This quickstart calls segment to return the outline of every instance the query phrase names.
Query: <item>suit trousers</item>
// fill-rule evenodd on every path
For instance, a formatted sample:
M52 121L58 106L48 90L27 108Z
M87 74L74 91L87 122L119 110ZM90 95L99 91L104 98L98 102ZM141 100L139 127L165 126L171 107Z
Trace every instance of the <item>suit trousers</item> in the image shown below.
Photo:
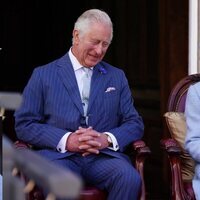
M97 155L89 155L84 157L80 154L74 154L64 158L58 160L54 160L55 163L70 170L82 178L85 184L89 184L95 186L100 189L106 190L108 193L108 200L134 200L138 199L139 194L141 186L141 179L138 171L134 168L129 160L124 158L117 158L101 153Z

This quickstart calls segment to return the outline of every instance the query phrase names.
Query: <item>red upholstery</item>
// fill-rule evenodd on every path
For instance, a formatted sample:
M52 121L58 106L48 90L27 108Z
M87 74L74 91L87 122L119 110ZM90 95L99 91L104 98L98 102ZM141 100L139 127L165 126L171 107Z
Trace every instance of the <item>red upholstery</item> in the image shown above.
M140 195L139 200L145 200L146 198L146 192L144 178L144 174L143 172L144 168L144 164L146 157L150 154L150 150L142 140L140 140L133 143L131 149L133 151L129 152L132 158L131 158L136 168L139 172L141 176L142 180L141 194ZM80 196L81 197L77 200L106 200L107 198L107 192L105 191L103 191L91 186L87 186L81 191ZM42 192L39 188L35 187L27 196L26 200L43 200L45 199L42 193ZM18 149L31 148L31 146L24 143L20 141L16 141L18 142L15 142L15 147Z
M185 182L182 180L181 167L181 162L180 157L179 157L182 152L179 146L175 140L171 138L166 138L168 139L162 139L161 142L161 146L167 153L169 160L171 168L171 200L194 200L195 198L194 193L192 187L192 182ZM180 112L184 112L185 110L185 105L186 97L189 86L199 81L200 81L200 74L194 74L192 75L188 75L178 82L172 90L168 100L168 111Z
M92 187L86 186L88 187L83 188L85 189L81 191L81 195L79 196L81 196L79 200L102 200L106 199L107 193L103 191L96 189L98 188Z

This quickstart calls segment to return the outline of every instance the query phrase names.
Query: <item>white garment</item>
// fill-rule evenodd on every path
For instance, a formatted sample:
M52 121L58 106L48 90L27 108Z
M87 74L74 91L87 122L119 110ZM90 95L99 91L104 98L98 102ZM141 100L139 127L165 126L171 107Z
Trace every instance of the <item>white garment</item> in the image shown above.
M84 74L82 78L82 86L83 84L82 92L82 101L84 112L84 116L87 117L87 111L89 102L90 90L91 80L92 74L92 70L90 68L82 67L82 69L84 73ZM86 119L86 124L88 124L87 121Z
M186 149L196 162L195 173L193 180L193 186L195 194L197 200L200 200L200 130L200 102L200 82L199 82L189 87L187 95L185 111L185 112L187 127L187 132L185 144Z

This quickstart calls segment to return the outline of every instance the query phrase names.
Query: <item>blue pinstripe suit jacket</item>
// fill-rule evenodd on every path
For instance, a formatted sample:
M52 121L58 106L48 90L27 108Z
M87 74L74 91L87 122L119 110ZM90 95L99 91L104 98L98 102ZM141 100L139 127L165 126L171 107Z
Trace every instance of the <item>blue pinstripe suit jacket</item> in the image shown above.
M62 57L48 64L35 69L23 93L23 102L21 107L15 113L15 128L18 138L35 146L38 148L40 153L51 160L67 156L71 154L70 152L60 153L56 150L56 146L64 134L69 131L74 131L78 129L83 115L83 109L81 99L72 64L67 53ZM141 118L135 108L134 108L132 96L128 83L123 71L104 62L101 62L94 67L92 78L90 96L88 108L89 125L99 132L103 132L107 131L113 133L119 144L120 149L119 152L123 152L127 145L143 136L143 123ZM114 156L120 156L121 154L108 149L104 150L104 152ZM109 92L105 92L110 86L116 89Z

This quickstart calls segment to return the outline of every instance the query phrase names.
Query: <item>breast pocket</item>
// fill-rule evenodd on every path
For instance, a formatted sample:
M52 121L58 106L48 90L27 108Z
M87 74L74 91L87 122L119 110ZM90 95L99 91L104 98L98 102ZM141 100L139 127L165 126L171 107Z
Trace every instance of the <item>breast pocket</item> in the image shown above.
M107 98L116 98L114 97L119 96L119 92L116 90L108 92L106 92L104 93L104 97Z
M106 93L105 91L104 98L104 104L105 112L108 114L106 115L111 115L115 114L115 116L118 112L120 103L120 94L116 91L110 91L112 92L108 92Z

